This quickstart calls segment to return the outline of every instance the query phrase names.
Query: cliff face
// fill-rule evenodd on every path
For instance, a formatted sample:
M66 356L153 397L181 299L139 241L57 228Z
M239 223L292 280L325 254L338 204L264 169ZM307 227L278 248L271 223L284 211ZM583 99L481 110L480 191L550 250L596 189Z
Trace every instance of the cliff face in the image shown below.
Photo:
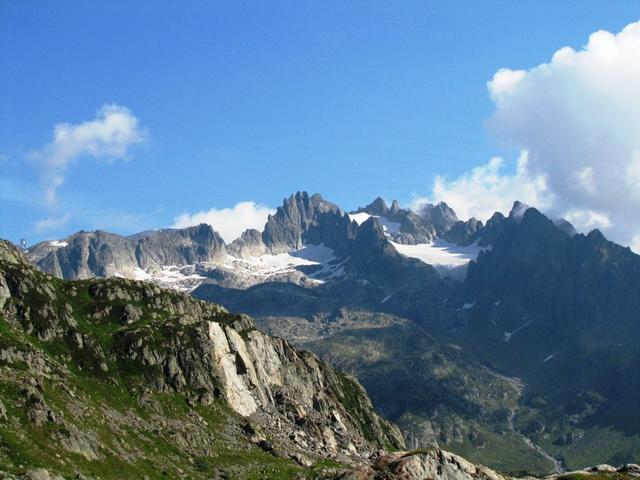
M95 277L123 276L130 278L136 277L136 273L153 267L190 265L200 262L211 262L223 256L226 252L224 240L208 225L202 224L197 226L180 229L168 229L144 232L131 237L126 237L102 231L88 232L79 232L62 241L42 242L31 247L27 252L27 256L38 268L59 278L72 279L83 279Z
M221 307L146 283L117 279L65 282L37 271L7 241L0 244L0 433L5 441L0 448L0 465L15 474L27 467L45 467L64 474L90 474L99 472L102 478L142 475L159 469L171 476L206 477L226 469L234 473L228 478L249 478L266 465L278 472L303 472L309 478L319 473L328 459L343 465L362 463L380 448L400 448L404 445L397 429L377 415L363 389L355 380L330 368L311 353L295 351L285 340L270 337L257 330L249 317L230 314ZM241 460L248 451L255 462ZM111 474L106 464L117 466Z

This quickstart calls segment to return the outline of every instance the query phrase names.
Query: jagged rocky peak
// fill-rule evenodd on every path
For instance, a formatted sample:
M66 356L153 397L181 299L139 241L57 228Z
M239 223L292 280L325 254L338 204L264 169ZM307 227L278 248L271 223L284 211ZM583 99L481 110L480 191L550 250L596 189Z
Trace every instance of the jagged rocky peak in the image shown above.
M452 225L450 229L444 233L444 238L449 242L461 245L469 244L471 239L473 239L477 232L482 229L483 223L475 218L473 217L466 221L458 221Z
M379 197L365 207L360 208L354 213L359 214L365 214L379 218L386 235L393 241L397 243L410 244L429 243L435 238L436 234L435 228L431 225L426 224L420 216L411 210L401 208L397 200L392 201L391 207L388 207L384 199ZM364 221L361 216L358 221L361 223Z
M425 204L420 207L419 212L425 223L434 227L438 236L442 236L446 232L457 222L459 221L456 214L453 209L448 206L445 202L440 202L437 204Z
M402 210L398 201L393 199L390 208L382 197L378 197L365 207L361 207L357 210L357 214L363 212L372 215L383 217L392 217L397 214Z
M306 243L318 244L323 243L333 249L339 246L331 243L339 237L336 230L343 231L345 237L350 223L347 216L343 214L339 207L332 203L325 201L320 194L309 195L303 191L295 194L284 200L283 205L279 207L274 215L270 215L262 235L262 240L270 252L276 254L299 249Z
M387 216L389 213L389 208L385 200L381 197L378 197L365 207L358 210L358 212L364 212L368 213L372 215L383 216ZM396 200L393 202L397 204Z
M521 221L525 214L528 210L534 208L522 202L516 200L513 205L508 217L510 219L517 222ZM574 236L577 232L574 226L570 222L563 218L552 218L546 217L551 220L556 227L565 233L570 236Z
M568 235L573 236L577 234L577 232L575 228L570 222L563 218L559 218L555 220L554 219L554 223L557 227Z
M509 213L508 217L514 220L520 220L528 209L532 207L520 201L516 200L513 205Z

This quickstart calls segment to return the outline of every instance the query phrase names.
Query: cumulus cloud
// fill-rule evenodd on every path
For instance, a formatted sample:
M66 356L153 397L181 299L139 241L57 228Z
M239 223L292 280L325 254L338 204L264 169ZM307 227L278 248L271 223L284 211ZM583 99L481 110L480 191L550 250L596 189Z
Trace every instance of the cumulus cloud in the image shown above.
M453 207L461 218L476 217L484 220L496 210L506 212L515 198L554 215L565 217L583 232L599 227L611 238L640 252L640 142L640 21L629 25L617 34L603 31L594 32L581 50L564 47L557 51L548 62L526 70L499 69L486 86L496 108L488 123L488 131L523 151L514 174L505 172L505 161L495 158L456 179L436 177L430 197L414 199L413 207L425 202L445 201Z
M519 200L530 205L548 209L552 201L547 189L545 179L543 175L531 176L528 170L528 154L524 151L518 159L515 172L511 174L505 172L505 160L499 157L494 157L487 163L474 168L469 172L458 178L450 179L438 175L434 181L431 197L416 197L412 202L412 208L418 210L423 203L435 203L443 201L453 208L459 218L466 219L472 217L485 221L497 210L507 214L515 200Z
M553 209L583 229L602 228L612 239L630 245L640 232L640 141L640 21L629 25L617 34L603 31L594 32L581 50L563 47L555 53L549 62L527 70L500 69L488 83L488 89L496 109L488 124L490 131L529 154L527 172L530 177L544 177L548 191L554 197Z
M262 230L270 214L274 214L275 210L252 201L238 202L234 207L230 208L218 209L213 208L207 211L202 211L192 214L184 213L174 219L174 228L183 228L204 223L211 225L221 236L224 240L228 243L239 237L246 229L252 229Z
M70 165L84 158L104 159L110 161L127 158L130 147L143 141L145 136L139 125L138 119L125 107L114 104L102 106L97 112L95 119L76 124L61 123L54 126L53 140L40 150L32 152L30 156L37 162L40 168L40 177L43 185L45 200L50 205L55 203L57 190L64 183L65 175Z

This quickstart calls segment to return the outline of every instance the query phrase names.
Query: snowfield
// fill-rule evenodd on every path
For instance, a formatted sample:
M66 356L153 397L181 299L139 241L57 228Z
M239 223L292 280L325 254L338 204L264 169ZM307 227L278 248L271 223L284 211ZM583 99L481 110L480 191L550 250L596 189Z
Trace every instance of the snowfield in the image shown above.
M166 287L188 292L196 288L206 280L208 272L216 271L231 274L245 286L249 286L268 281L282 281L286 279L302 279L311 284L322 284L328 279L344 275L344 266L348 259L337 259L332 249L321 245L306 245L295 251L273 255L262 255L253 257L243 258L227 255L213 262L201 263L196 265L172 266L157 266L144 270L138 267L132 271L124 272L116 272L114 276L123 277L144 281L150 281Z
M197 274L195 265L177 266L164 266L151 268L146 271L138 267L131 272L124 274L117 272L112 276L123 278L127 278L139 281L150 281L164 287L189 292L199 286L206 277Z
M360 212L362 213L350 213L348 214L349 218L351 221L355 221L358 225L360 225L370 218L372 215L368 213L364 212Z
M304 245L300 250L274 255L263 255L255 257L241 258L228 255L223 266L245 273L251 276L257 276L263 281L276 276L281 276L299 271L297 267L316 267L313 272L307 275L311 279L320 283L327 279L343 275L344 271L343 267L346 260L338 262L333 250L322 243L318 245Z
M348 214L350 220L354 221L360 225L370 218L372 217L377 218L382 227L384 232L387 236L395 234L400 231L400 223L390 221L388 218L369 214L364 212L359 213L352 213Z
M466 268L471 260L475 260L481 251L489 249L491 247L482 247L476 244L465 246L454 244L441 239L436 239L432 244L424 244L408 245L391 242L398 252L408 257L414 258L432 266L442 274L450 277L459 278L463 278L466 274Z

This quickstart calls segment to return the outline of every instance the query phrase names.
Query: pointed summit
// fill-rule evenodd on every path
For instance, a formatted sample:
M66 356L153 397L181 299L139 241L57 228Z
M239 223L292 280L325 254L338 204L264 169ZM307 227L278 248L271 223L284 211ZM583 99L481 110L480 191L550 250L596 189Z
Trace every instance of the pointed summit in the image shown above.
M300 191L283 201L283 205L277 208L276 213L269 217L262 235L262 241L270 252L274 254L286 252L302 248L305 241L315 244L322 242L326 245L333 244L335 229L342 230L350 223L347 216L343 221L343 215L338 206L326 201L318 194L309 196L307 192Z
M509 218L511 218L519 221L523 217L525 212L531 207L524 203L516 200L514 203L512 208L509 214Z
M380 197L378 197L363 209L361 210L374 215L384 216L388 214L389 209L384 199Z
M441 202L435 205L431 204L426 204L422 205L419 212L424 221L435 228L438 236L442 235L450 229L458 220L457 216L452 208L450 208L445 202Z

